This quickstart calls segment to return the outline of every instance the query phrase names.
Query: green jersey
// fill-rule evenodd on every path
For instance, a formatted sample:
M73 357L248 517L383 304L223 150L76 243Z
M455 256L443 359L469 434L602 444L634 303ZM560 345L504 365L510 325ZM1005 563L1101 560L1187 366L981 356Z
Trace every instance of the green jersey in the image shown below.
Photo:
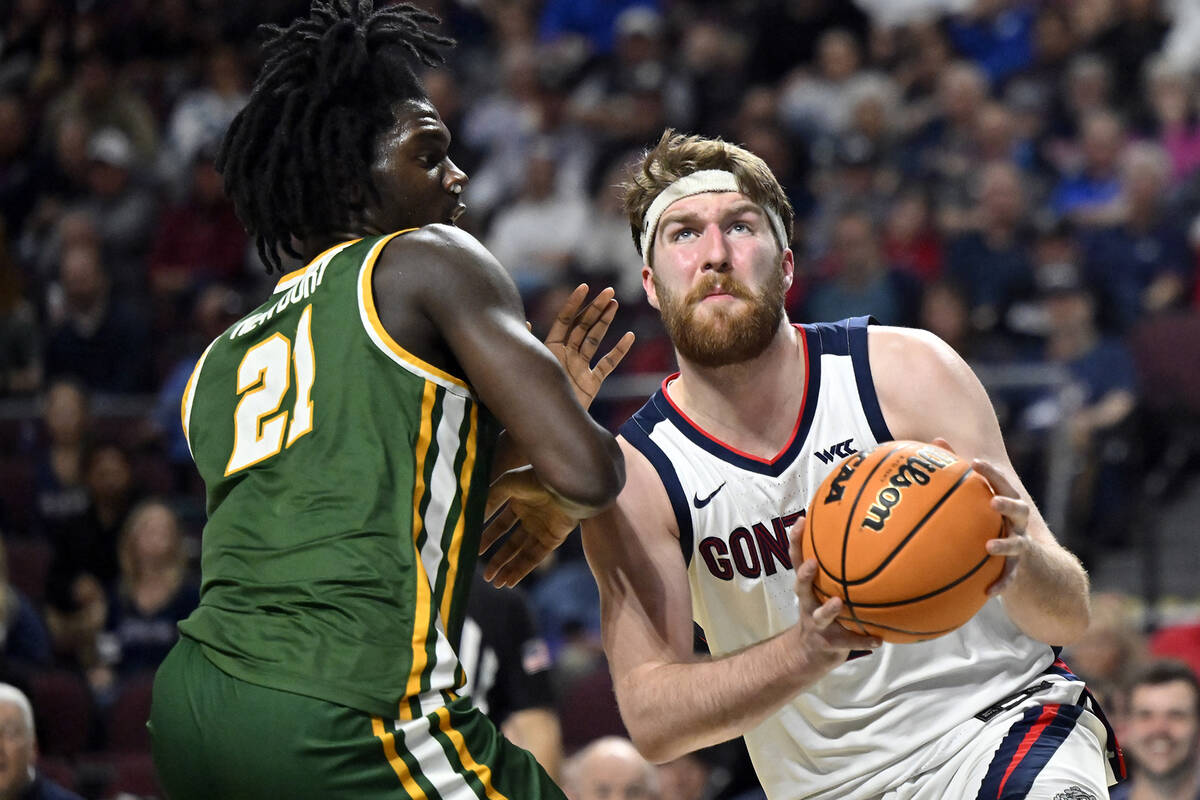
M202 356L183 394L183 430L207 490L208 520L203 533L200 607L179 626L219 668L248 682L314 697L389 718L409 719L422 712L422 694L440 706L464 680L451 642L458 639L478 546L496 426L464 382L405 351L382 327L373 300L372 277L376 259L394 234L342 243L280 281L272 297L213 342Z

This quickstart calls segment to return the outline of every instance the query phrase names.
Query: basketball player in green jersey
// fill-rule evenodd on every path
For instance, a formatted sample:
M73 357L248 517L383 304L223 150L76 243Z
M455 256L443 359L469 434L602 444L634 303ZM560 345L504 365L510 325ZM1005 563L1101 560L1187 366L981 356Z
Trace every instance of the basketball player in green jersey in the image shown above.
M279 249L302 257L308 266L282 277L273 296L208 346L188 383L182 406L183 429L208 493L208 521L203 535L201 601L156 677L150 725L157 771L171 800L258 798L414 798L418 800L533 800L564 797L528 753L510 744L456 690L465 681L454 651L472 577L499 429L506 431L497 463L520 466L497 481L492 503L532 485L568 518L588 518L614 499L623 484L623 460L613 438L581 408L630 344L626 338L594 371L587 364L616 307L606 291L573 320L587 289L577 290L550 337L572 380L552 353L528 333L515 285L495 259L470 236L454 228L467 178L448 157L449 133L415 77L414 68L435 63L447 41L427 30L436 19L405 4L375 11L370 0L316 0L308 17L269 31L264 64L249 101L224 139L218 162L229 193L268 266L280 267ZM508 544L505 572L514 581L560 540L536 531Z

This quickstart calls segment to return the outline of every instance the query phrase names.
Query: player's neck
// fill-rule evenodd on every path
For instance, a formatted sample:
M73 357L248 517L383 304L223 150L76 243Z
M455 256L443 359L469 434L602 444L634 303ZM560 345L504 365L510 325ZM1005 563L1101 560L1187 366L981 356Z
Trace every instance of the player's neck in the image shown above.
M798 331L784 318L776 335L763 353L753 359L722 367L701 367L679 356L680 376L669 387L671 400L707 432L740 449L758 455L772 456L782 447L793 430L803 397L806 366Z

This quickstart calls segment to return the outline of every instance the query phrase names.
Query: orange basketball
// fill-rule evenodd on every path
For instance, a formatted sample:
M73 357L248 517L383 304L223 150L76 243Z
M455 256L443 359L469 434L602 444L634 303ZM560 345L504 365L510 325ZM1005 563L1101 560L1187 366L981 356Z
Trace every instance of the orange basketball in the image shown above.
M963 459L932 444L895 440L846 458L824 479L808 508L802 550L804 559L815 558L819 567L812 587L819 603L835 595L845 602L839 621L847 629L897 643L916 642L946 634L969 620L987 601L986 590L1003 572L1004 558L986 553L985 542L1005 535L1003 517L989 506L993 492L986 480Z

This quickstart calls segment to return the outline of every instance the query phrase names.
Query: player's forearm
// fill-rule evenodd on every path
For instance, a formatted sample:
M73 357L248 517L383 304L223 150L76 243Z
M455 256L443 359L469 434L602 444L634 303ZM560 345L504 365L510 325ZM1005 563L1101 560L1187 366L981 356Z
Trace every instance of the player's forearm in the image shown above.
M664 763L692 751L732 739L749 731L844 659L845 654L806 652L799 628L795 626L770 639L725 657L681 663L649 665L632 670L617 682L616 691L622 717L631 738L643 756L656 763Z
M1087 629L1090 621L1089 582L1086 572L1076 557L1055 543L1034 537L1026 555L1022 557L1012 584L1002 595L1006 610L1013 622L1030 637L1051 645L1068 645L1079 639Z

